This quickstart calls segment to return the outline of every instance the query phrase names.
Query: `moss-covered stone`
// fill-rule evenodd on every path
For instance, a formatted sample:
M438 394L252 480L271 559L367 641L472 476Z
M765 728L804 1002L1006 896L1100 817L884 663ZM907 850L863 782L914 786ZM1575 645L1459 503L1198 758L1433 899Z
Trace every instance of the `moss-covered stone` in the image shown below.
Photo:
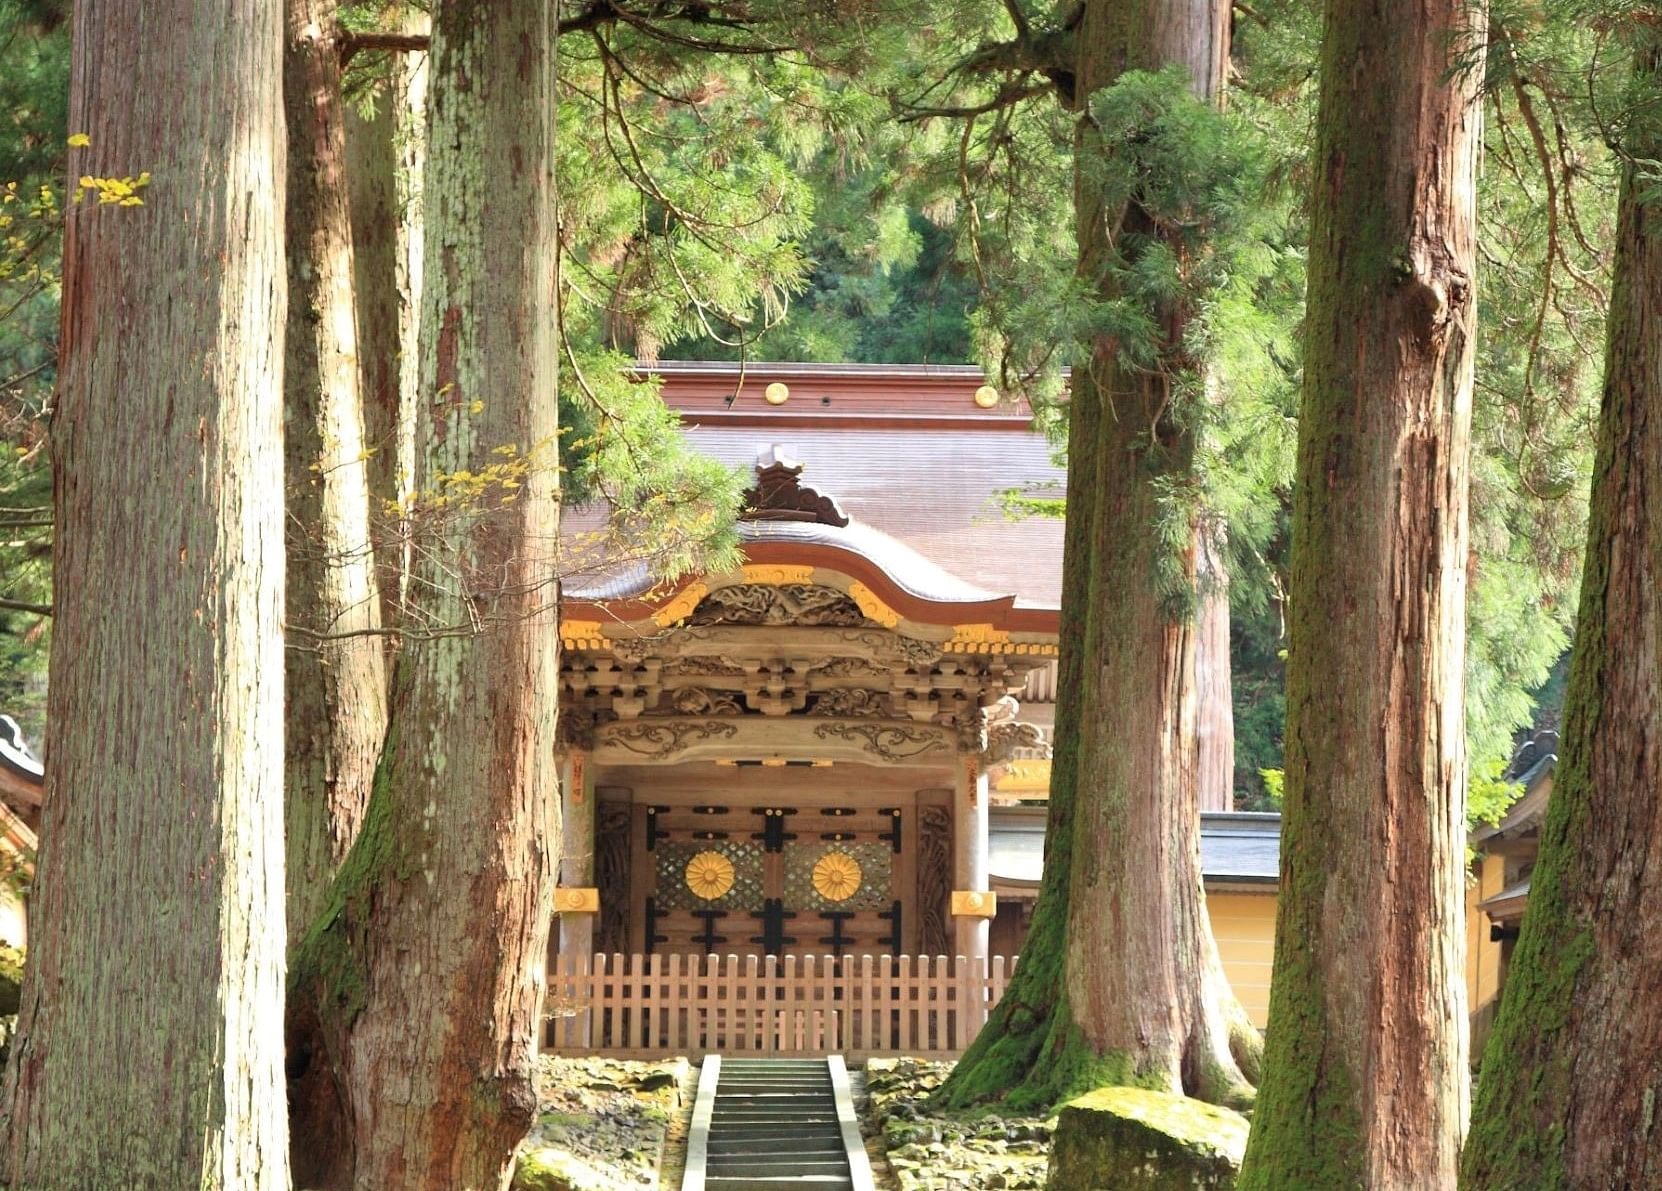
M1111 1087L1096 1090L1066 1104L1060 1112L1050 1162L1048 1188L1052 1191L1190 1191L1233 1188L1248 1136L1248 1120L1234 1111L1182 1096L1132 1087Z
M584 1162L568 1153L550 1147L522 1152L517 1162L511 1184L511 1191L604 1191L611 1184Z

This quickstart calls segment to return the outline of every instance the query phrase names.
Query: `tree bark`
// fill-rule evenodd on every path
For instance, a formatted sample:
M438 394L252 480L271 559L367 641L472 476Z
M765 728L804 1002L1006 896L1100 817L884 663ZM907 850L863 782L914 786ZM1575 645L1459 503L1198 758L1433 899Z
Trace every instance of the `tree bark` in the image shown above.
M1479 1189L1662 1186L1662 1132L1655 1105L1662 1088L1662 882L1662 508L1662 211L1648 174L1662 147L1653 104L1662 84L1662 42L1646 31L1634 62L1634 92L1641 102L1626 128L1603 398L1586 557L1561 752L1521 935L1509 967L1500 1013L1487 1047L1463 1167L1463 1185Z
M289 140L287 202L288 316L284 371L285 455L287 490L286 804L288 928L291 944L302 938L327 902L330 885L362 822L386 726L386 673L371 533L354 298L354 257L345 173L344 116L336 0L287 0L284 87Z
M1481 117L1475 73L1454 65L1482 33L1482 11L1460 0L1405 7L1329 0L1324 31L1290 594L1286 784L1277 939L1264 1073L1240 1186L1246 1190L1299 1186L1452 1187L1467 1108L1467 1019L1464 984L1464 638L1469 438L1473 373L1475 176Z
M1224 554L1226 527L1205 521L1196 527L1195 544L1199 590L1196 617L1195 670L1198 758L1198 800L1201 811L1226 812L1234 810L1234 773L1235 763L1231 644L1231 616L1228 569Z
M1085 1088L1110 1083L1151 1085L1229 1103L1249 1098L1258 1038L1224 977L1204 906L1198 847L1199 776L1194 619L1161 593L1160 501L1163 481L1193 478L1193 432L1171 424L1168 373L1133 371L1121 362L1120 344L1105 337L1091 345L1091 360L1073 373L1070 411L1068 521L1059 699L1046 877L1016 982L1001 1007L942 1093L954 1103L999 1094L1020 1103L1049 1104ZM1076 37L1082 115L1075 154L1080 275L1110 300L1117 295L1109 264L1114 227L1159 234L1135 205L1107 209L1101 162L1115 150L1093 130L1090 97L1128 71L1183 64L1204 99L1219 96L1227 54L1228 8L1216 0L1153 0L1131 8L1103 1L1087 3ZM1162 312L1162 351L1174 372L1184 369L1183 328L1191 313L1180 304ZM1191 591L1197 578L1193 551L1178 562Z
M47 794L31 918L33 939L0 1127L5 1182L14 1187L288 1188L281 1043L283 939L281 606L283 602L281 411L283 280L281 7L275 0L134 4L82 0L74 9L70 128L90 135L91 148L71 151L73 176L151 176L138 207L76 201L67 208L58 407L54 424L56 601L47 742Z
M294 979L316 995L321 1048L295 1047L296 1175L318 1186L496 1188L505 1184L514 1149L535 1116L533 1069L558 833L554 731L557 685L557 599L552 563L558 516L554 190L554 7L551 0L449 0L435 15L426 211L429 257L423 303L420 499L410 614L428 631L406 640L395 673L392 722L363 831L336 884L330 911L302 948ZM331 1076L321 1091L313 1073L320 1066Z
M351 203L365 433L370 450L368 475L383 625L398 626L406 592L412 549L402 519L393 509L414 491L421 231L420 185L425 127L425 102L428 54L391 54L385 82L367 118L349 107L346 119L347 178ZM429 23L426 13L395 14L401 27L426 37Z

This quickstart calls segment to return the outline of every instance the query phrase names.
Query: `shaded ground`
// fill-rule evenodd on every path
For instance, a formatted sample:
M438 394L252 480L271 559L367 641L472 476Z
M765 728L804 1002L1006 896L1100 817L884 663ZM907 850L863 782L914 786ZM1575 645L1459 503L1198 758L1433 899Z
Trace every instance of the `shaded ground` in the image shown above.
M1047 1119L968 1112L932 1113L925 1102L929 1093L943 1081L953 1064L901 1058L869 1060L864 1071L867 1102L863 1115L866 1132L878 1142L872 1149L885 1154L896 1191L1034 1191L1044 1186L1055 1117Z
M660 1181L659 1167L667 1133L683 1115L695 1077L685 1059L646 1062L545 1057L539 1063L539 1119L521 1150L522 1158L513 1184L517 1191L672 1191L679 1185L679 1173Z

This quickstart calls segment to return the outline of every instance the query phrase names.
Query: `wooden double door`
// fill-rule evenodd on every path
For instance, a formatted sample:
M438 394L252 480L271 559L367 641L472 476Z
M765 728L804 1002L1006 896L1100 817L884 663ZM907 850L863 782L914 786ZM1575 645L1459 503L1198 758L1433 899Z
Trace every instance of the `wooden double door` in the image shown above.
M906 954L915 947L917 924L909 920L916 887L912 833L915 806L812 805L785 798L762 805L649 805L639 810L634 886L641 897L638 940L647 954L823 955Z

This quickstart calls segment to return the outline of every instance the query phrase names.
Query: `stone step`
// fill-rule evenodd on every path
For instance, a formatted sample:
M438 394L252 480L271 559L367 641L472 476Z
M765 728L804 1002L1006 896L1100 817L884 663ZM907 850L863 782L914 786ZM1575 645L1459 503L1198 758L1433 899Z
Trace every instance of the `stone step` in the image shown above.
M848 1169L846 1159L839 1157L833 1160L807 1159L784 1162L766 1162L754 1160L720 1160L712 1158L707 1168L709 1177L738 1176L776 1176L786 1175L799 1178L810 1175L830 1175L847 1178Z
M773 1155L784 1157L811 1152L818 1153L830 1149L842 1153L841 1134L798 1135L794 1136L772 1132L735 1131L724 1132L720 1137L712 1137L709 1149L710 1153L739 1153Z
M777 1176L772 1175L754 1176L714 1176L707 1178L705 1185L706 1191L788 1191L793 1188L797 1191L852 1191L854 1185L850 1177L845 1174L840 1176L835 1175Z

